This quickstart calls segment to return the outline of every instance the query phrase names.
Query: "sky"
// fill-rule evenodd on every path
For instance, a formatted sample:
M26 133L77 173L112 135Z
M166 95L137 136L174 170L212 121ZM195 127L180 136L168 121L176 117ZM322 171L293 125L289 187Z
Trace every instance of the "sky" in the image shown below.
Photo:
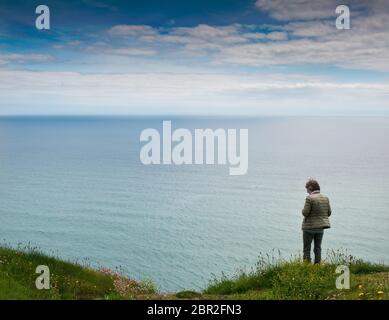
M100 0L46 0L42 1L0 0L0 115L122 115L326 115L389 116L389 8L387 0L351 0L347 1L327 0L163 0L110 1ZM38 30L35 26L36 6L46 4L50 10L50 30ZM335 24L338 14L334 11L340 3L349 6L351 29L338 31Z

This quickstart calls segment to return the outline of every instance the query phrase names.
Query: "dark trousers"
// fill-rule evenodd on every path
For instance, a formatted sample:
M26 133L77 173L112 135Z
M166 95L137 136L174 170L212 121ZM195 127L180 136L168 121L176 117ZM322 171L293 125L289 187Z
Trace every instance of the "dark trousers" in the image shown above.
M311 262L311 248L312 240L314 243L314 250L315 258L314 263L316 264L321 262L321 245L324 233L324 231L323 230L313 231L307 231L303 230L303 257L305 261L310 262Z

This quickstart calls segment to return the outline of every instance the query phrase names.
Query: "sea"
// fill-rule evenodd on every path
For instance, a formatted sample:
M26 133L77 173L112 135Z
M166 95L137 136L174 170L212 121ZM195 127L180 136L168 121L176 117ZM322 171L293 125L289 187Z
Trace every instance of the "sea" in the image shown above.
M289 257L301 254L302 249L301 212L306 195L305 183L311 176L319 181L322 192L330 198L332 208L331 229L326 230L323 241L323 254L336 250L373 262L389 264L389 117L201 117L155 116L151 117L109 116L2 116L0 120L0 238L3 245L35 248L63 259L86 264L96 268L105 267L116 269L134 279L151 279L165 292L187 289L200 290L222 274L232 275L239 270L251 270L262 255ZM140 141L140 133L147 128L154 128L162 132L163 120L170 120L173 129L249 129L248 170L245 175L229 175L229 164L190 165L160 164L144 165L140 160L140 151L145 143Z

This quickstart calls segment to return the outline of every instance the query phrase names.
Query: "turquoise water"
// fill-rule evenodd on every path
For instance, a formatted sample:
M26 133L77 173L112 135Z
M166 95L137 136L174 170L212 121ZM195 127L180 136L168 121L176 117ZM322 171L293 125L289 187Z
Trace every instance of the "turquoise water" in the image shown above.
M322 186L322 191L330 197L333 209L332 228L324 236L324 249L347 248L351 254L373 261L389 263L389 118L271 118L249 119L170 119L174 128L249 128L249 168L246 176L228 176L228 166L175 166L171 165L147 166L141 164L139 158L141 130L148 127L161 128L163 119L151 118L46 117L2 117L0 121L0 239L9 244L28 243L67 259L85 260L94 266L119 267L129 276L137 278L150 277L160 284L162 290L197 289L204 287L213 274L230 273L239 267L253 266L259 253L271 253L273 249L279 250L286 257L301 250L301 210L305 196L304 183L309 176L317 177Z

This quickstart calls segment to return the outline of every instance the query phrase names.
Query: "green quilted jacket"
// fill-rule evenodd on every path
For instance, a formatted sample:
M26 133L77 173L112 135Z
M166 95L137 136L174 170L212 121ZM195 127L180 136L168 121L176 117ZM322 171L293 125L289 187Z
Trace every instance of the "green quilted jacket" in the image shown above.
M306 197L305 203L304 207L302 211L304 218L302 225L302 230L317 229L323 229L330 228L329 216L332 214L329 199L318 191L314 191L313 193Z

